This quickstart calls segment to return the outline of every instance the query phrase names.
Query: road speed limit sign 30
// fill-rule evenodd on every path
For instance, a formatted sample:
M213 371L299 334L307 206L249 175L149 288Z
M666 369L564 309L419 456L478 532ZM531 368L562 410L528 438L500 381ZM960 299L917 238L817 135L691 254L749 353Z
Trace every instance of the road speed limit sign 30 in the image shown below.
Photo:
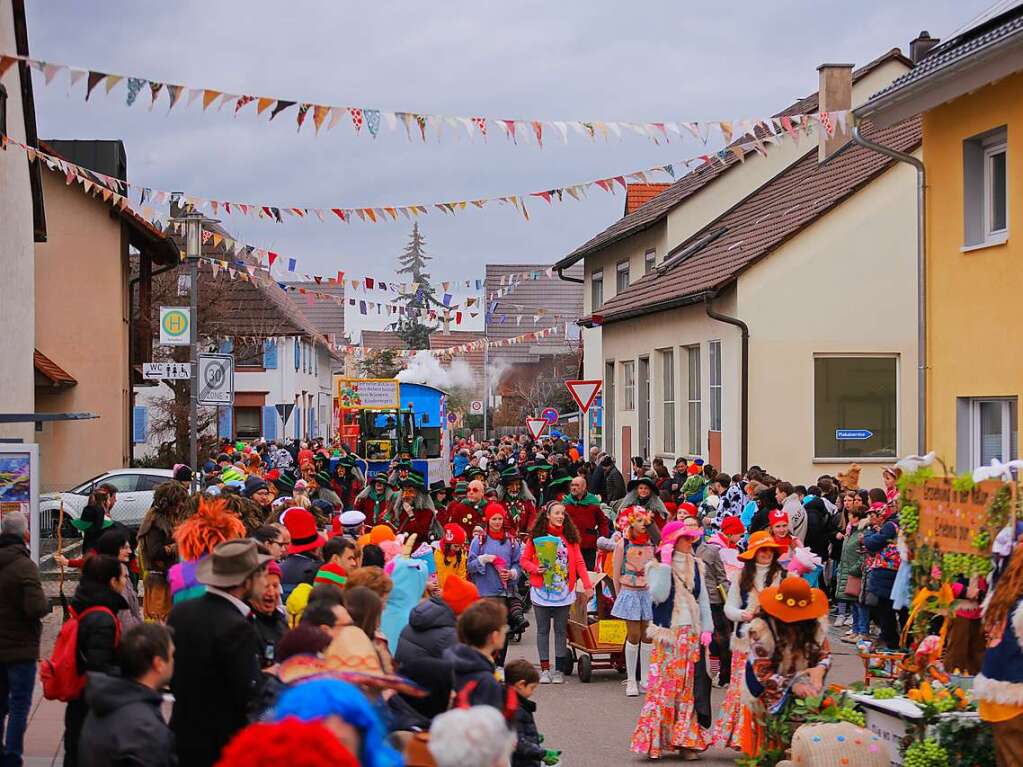
M198 359L198 391L197 402L201 405L233 405L234 391L234 359L232 355L212 354L199 354Z

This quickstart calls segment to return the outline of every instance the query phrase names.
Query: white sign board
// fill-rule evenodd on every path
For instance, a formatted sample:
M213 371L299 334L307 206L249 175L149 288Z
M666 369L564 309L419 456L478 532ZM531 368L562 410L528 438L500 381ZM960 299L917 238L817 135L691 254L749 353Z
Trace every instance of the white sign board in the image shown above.
M160 345L190 345L190 311L188 307L160 307Z
M10 444L0 444L0 521L7 513L20 512L27 516L30 532L30 553L33 560L38 564L39 558L40 530L39 517L39 444Z
M159 362L157 363L143 363L143 378L146 380L187 380L191 378L191 363L167 362Z
M483 400L474 400L470 402L470 407L469 409L470 413L475 415L483 413Z
M232 355L214 354L199 354L198 359L198 394L197 401L199 405L232 405L234 401L234 359Z

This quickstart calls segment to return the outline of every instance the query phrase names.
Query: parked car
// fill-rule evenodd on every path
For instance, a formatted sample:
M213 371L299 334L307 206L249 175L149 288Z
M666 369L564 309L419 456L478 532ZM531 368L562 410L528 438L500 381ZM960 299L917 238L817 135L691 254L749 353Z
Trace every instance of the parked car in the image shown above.
M116 501L111 513L112 519L133 528L139 526L146 512L152 504L155 486L172 479L173 473L170 469L150 469L138 468L112 470L96 476L64 492L45 494L40 497L40 514L44 531L55 532L61 504L63 500L66 533L70 527L69 519L78 518L86 505L90 494L96 486L108 483L117 489Z

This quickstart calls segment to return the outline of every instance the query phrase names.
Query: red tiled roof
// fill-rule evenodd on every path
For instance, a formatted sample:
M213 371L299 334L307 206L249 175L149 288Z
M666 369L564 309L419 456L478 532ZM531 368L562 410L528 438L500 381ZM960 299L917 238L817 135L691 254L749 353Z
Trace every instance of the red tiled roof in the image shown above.
M653 226L666 217L670 211L740 161L730 152L723 162L704 163L688 173L648 203L627 214L556 263L557 267L566 268L612 244ZM912 65L897 49L893 49L852 73L854 83L891 59ZM798 101L782 113L786 114L808 114L817 111L818 94L814 93ZM732 146L748 142L752 138L747 135L737 137Z
M818 163L818 151L816 147L667 255L665 263L605 303L601 312L605 324L659 311L699 300L702 295L714 293L737 278L740 273L836 207L890 167L895 161L851 142L822 165ZM920 144L921 136L919 117L891 128L879 131L865 126L865 134L878 143L907 153Z
M361 333L360 345L365 348L376 349L407 349L408 347L406 343L402 338L392 331L363 330Z
M627 185L624 215L628 215L670 187L670 183L654 183L642 184L636 183Z
M54 387L60 387L73 386L77 384L77 380L37 349L34 349L34 367L36 371L50 381Z

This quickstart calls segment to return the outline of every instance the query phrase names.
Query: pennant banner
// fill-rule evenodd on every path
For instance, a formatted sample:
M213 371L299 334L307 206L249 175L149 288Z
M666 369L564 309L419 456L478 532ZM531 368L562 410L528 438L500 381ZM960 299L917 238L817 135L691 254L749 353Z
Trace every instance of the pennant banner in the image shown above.
M383 123L393 132L401 125L410 141L417 136L424 144L432 134L439 140L446 129L459 136L464 131L470 139L486 140L494 128L515 145L531 144L542 149L544 135L557 136L566 144L571 133L594 141L599 138L607 141L611 135L620 140L624 134L635 134L658 143L680 141L687 135L706 144L713 133L730 143L738 125L740 133L744 126L777 123L779 130L787 130L781 120L798 123L808 117L827 126L844 125L848 118L847 112L838 112L739 120L691 121L678 120L632 121L509 119L478 115L463 116L428 113L389 111L363 106L321 105L292 98L287 99L249 94L235 94L207 87L194 87L157 81L135 75L112 74L10 53L0 53L0 62L21 61L42 74L42 85L54 85L63 71L68 75L67 93L84 79L84 97L87 101L101 82L107 95L125 83L123 102L128 108L140 101L138 94L149 86L148 108L152 110L165 92L168 112L181 102L181 93L188 92L183 109L200 103L202 113L221 111L226 104L235 117L252 103L256 116L268 115L268 122L287 112L293 115L299 132L307 122L316 136L326 122L328 132L342 121L350 124L354 133L376 138Z
M449 358L479 351L484 349L508 347L531 342L557 335L565 334L565 328L558 325L512 337L500 339L492 339L484 338L464 344L441 349L409 350L392 350L397 357L407 358L424 352L440 358ZM334 350L341 353L362 357L368 352L374 352L379 350L359 345L335 345Z

